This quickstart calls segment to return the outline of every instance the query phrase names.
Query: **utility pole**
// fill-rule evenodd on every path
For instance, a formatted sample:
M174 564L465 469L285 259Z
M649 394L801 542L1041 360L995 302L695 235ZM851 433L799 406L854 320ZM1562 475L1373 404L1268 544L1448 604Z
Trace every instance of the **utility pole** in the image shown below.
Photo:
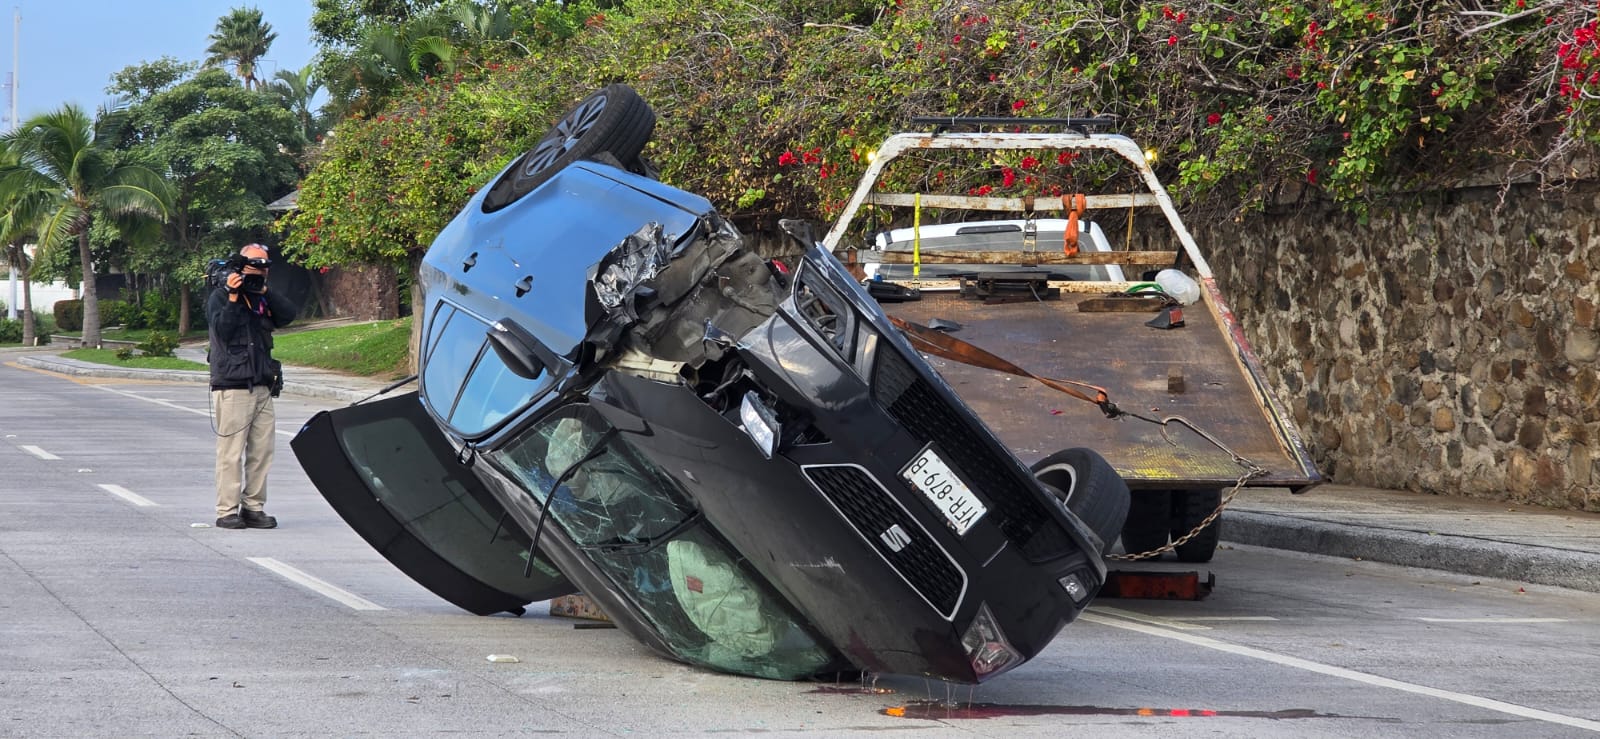
M11 72L9 85L10 99L9 130L14 130L19 127L17 116L18 84L18 70L20 55L20 7L14 7L13 67ZM8 269L10 292L10 298L7 302L7 318L15 321L18 316L17 301L18 297L17 272L15 265L10 265Z

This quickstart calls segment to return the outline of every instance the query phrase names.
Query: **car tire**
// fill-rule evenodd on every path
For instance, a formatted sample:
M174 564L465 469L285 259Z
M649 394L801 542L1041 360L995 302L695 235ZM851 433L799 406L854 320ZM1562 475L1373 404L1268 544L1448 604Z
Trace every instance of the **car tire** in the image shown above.
M1171 536L1176 539L1186 535L1217 508L1221 501L1222 490L1217 489L1174 491L1172 503L1173 521ZM1211 561L1219 543L1221 519L1213 522L1187 542L1176 547L1174 551L1179 561L1190 563L1203 563Z
M1033 465L1032 470L1037 478L1059 496L1060 502L1088 526L1102 540L1102 555L1107 554L1122 528L1129 511L1130 497L1127 485L1103 457L1092 450L1084 448L1071 448L1053 453Z
M1132 494L1129 512L1121 532L1123 551L1128 555L1138 554L1158 549L1166 545L1173 520L1171 492L1166 490L1142 490Z
M483 202L483 212L492 212L508 206L541 185L571 163L606 153L621 162L637 162L654 129L656 117L652 109L631 87L620 83L609 85L583 99L563 115L532 148L516 160L491 187Z

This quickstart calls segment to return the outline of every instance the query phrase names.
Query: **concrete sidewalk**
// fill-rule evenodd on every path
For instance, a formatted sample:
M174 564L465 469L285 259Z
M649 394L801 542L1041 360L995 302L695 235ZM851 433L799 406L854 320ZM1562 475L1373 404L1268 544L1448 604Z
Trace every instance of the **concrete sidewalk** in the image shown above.
M1243 489L1224 514L1221 538L1240 543L1449 571L1457 573L1600 592L1600 514L1554 510L1513 503L1339 485L1325 485L1296 496L1281 490Z
M1298 496L1276 489L1243 489L1223 515L1221 535L1225 541L1339 557L1354 558L1487 577L1600 592L1600 514L1549 510L1518 504L1338 485L1325 485ZM207 383L207 372L195 371L124 369L66 359L47 351L10 349L0 352L0 359L64 374L180 382ZM285 393L350 403L372 396L391 383L313 368L286 365ZM180 347L179 356L204 363L204 347Z

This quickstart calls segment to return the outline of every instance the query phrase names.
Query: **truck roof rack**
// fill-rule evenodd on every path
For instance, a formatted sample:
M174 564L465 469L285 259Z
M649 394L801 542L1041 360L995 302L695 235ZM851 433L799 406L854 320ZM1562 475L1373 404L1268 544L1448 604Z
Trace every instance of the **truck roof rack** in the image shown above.
M1001 116L918 116L911 119L913 125L922 126L929 125L934 126L934 133L939 133L951 128L962 127L975 127L987 125L1028 126L1049 126L1062 127L1088 135L1090 128L1111 127L1118 121L1113 117L1059 117L1025 118Z

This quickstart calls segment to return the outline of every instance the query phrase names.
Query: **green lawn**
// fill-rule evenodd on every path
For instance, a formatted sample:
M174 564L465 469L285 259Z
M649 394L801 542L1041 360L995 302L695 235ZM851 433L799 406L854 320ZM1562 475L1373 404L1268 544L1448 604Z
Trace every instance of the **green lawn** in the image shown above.
M321 367L363 376L398 377L406 373L411 317L401 319L276 334L274 341L273 356L285 364Z
M156 369L197 370L207 370L207 365L174 357L160 357L136 356L125 361L117 358L115 349L77 349L62 353L63 357L100 364L121 367Z

